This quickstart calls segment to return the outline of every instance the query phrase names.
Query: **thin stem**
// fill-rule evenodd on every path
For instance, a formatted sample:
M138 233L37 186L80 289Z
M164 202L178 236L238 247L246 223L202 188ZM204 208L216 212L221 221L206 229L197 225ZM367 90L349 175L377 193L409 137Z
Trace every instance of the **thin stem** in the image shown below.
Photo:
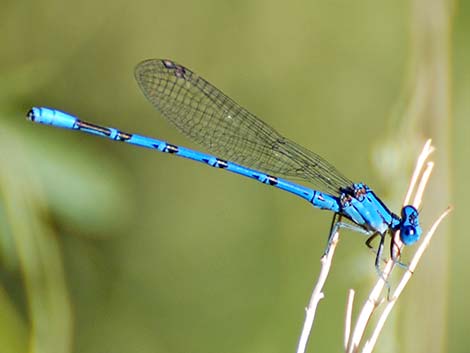
M352 288L348 292L348 299L346 307L345 323L344 344L344 348L346 351L350 336L351 330L352 316L352 312L354 300L355 292Z
M384 287L385 283L391 272L394 267L394 262L390 258L384 268L383 275L378 280L360 312L353 333L346 350L349 353L356 352L365 333L365 330L374 312L381 302L380 297ZM429 179L434 163L426 161L435 148L431 145L431 140L427 140L417 161L413 175L410 182L409 189L406 195L404 204L408 205L413 193L415 196L413 206L419 208L424 190ZM403 247L398 235L395 233L395 239L391 240L397 244L400 253Z
M339 240L339 230L333 236L329 250L321 259L321 269L319 277L313 291L307 307L306 308L306 313L304 322L296 353L305 353L308 341L315 317L316 312L319 302L324 298L324 294L322 291L330 270L336 246Z
M385 322L399 297L406 285L411 278L416 268L418 263L428 246L437 228L442 221L451 211L451 207L448 207L434 223L424 238L421 244L411 260L408 270L404 274L392 296L392 300L389 301L384 309L370 338L364 345L363 353L371 353L384 326Z

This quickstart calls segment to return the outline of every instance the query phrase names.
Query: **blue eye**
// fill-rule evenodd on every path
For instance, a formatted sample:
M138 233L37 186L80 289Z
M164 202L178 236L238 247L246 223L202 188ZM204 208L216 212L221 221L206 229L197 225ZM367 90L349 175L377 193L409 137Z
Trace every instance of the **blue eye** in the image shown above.
M403 243L408 246L413 244L419 239L420 235L416 230L417 229L413 226L407 225L406 226L402 226L400 230L400 238Z

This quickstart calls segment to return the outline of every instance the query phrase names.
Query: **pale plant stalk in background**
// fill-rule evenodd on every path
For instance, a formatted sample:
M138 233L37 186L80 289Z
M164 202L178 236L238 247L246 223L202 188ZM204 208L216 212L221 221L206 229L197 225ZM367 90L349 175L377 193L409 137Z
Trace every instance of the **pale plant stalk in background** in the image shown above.
M27 318L24 322L25 332L24 343L25 351L32 353L72 353L73 341L73 314L68 291L63 258L61 251L59 236L45 219L46 212L43 207L47 202L40 183L32 166L22 140L13 130L9 131L4 128L0 133L0 161L4 167L0 171L0 190L3 200L6 217L5 228L11 231L5 235L11 236L13 246L12 251L17 260L13 262L13 269L21 273L25 291L24 297L26 308Z

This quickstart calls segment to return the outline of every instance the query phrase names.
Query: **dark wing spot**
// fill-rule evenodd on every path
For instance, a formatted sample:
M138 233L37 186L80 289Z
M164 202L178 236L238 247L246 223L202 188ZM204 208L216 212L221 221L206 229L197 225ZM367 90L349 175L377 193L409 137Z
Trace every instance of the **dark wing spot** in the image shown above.
M169 60L165 60L167 59L163 60L162 61L163 65L167 68L170 69L174 69L175 67L175 63Z

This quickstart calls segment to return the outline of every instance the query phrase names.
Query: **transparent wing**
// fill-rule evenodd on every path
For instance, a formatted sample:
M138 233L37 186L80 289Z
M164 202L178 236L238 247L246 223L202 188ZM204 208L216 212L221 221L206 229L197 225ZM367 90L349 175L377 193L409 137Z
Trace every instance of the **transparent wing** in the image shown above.
M188 69L170 60L151 59L142 62L136 66L135 77L145 96L163 116L194 141L207 148L218 157L270 174L286 178L302 179L312 184L319 190L338 193L340 188L348 187L353 183L339 173L331 164L316 154L282 136L271 127L246 110L204 79Z

